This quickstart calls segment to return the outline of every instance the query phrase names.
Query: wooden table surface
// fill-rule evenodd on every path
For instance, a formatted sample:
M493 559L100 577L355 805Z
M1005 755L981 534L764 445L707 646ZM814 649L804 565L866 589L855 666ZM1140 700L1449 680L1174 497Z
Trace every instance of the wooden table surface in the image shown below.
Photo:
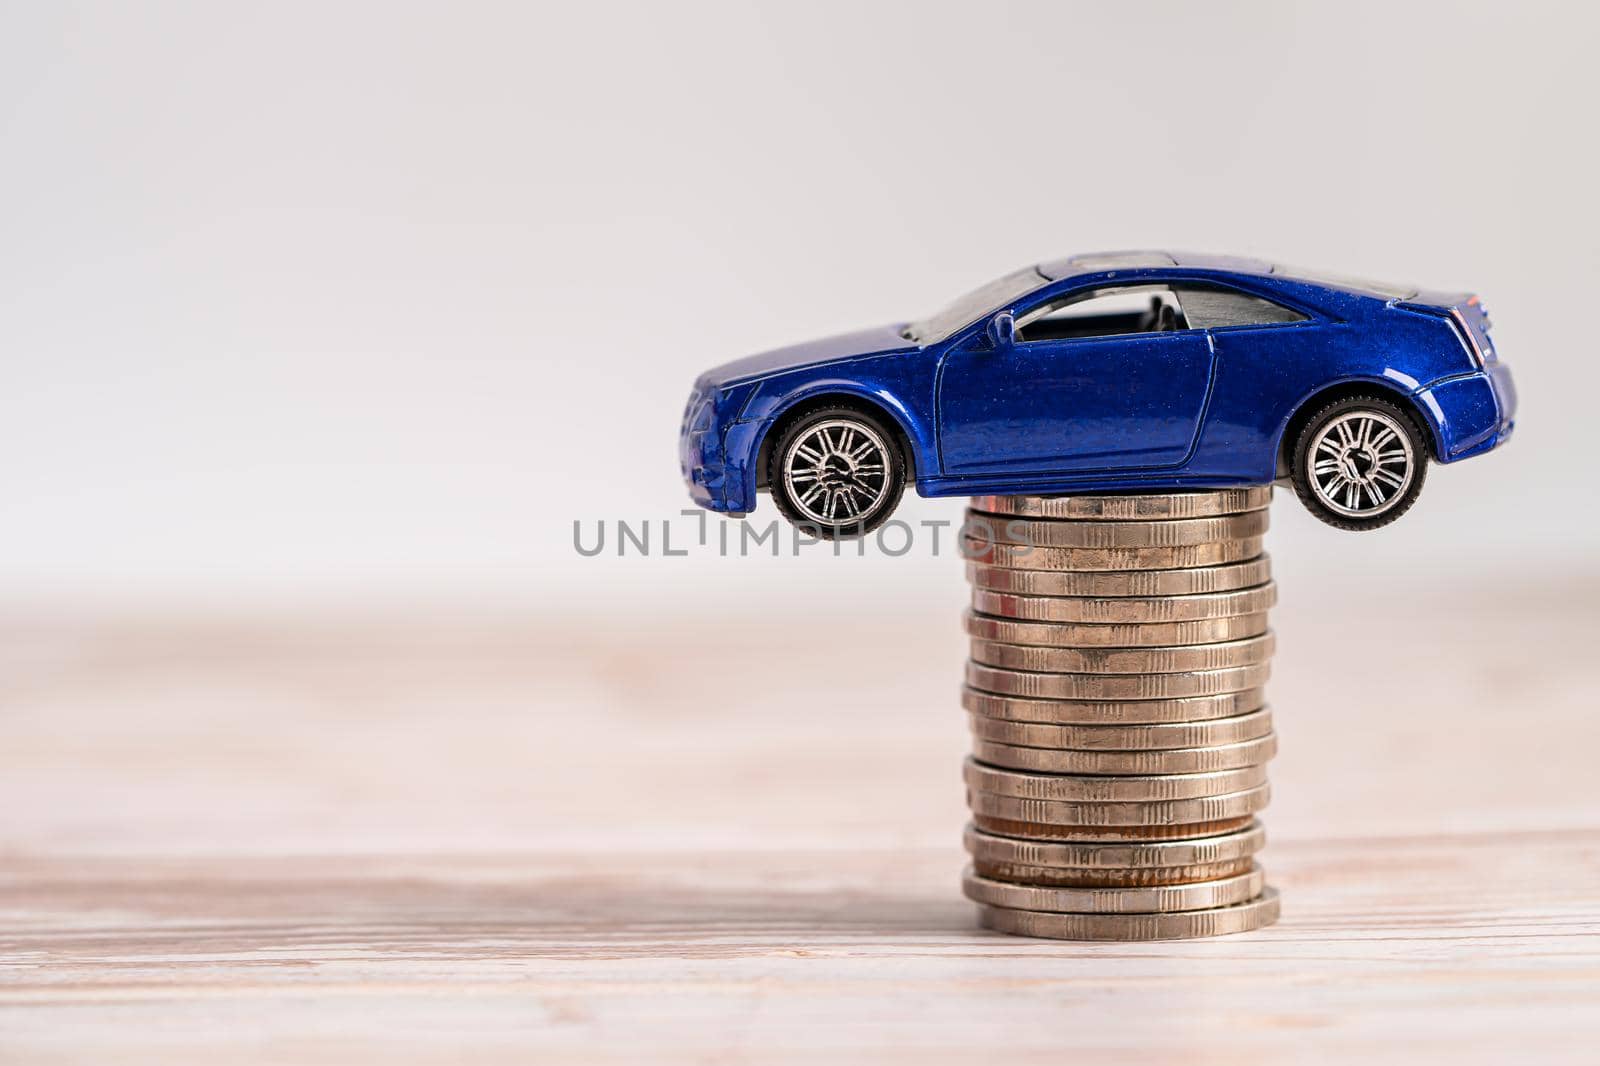
M0 916L0 1061L17 1062L949 1061L1240 1062L1299 1060L1597 1061L1600 1051L1600 708L1594 679L1600 586L1581 582L1504 589L1334 586L1314 597L1284 589L1272 699L1282 740L1263 864L1284 895L1283 921L1263 932L1207 941L1121 946L1030 941L979 931L958 889L965 725L954 695L963 650L953 601L865 605L837 617L680 618L664 610L565 622L528 615L403 612L212 617L14 613L0 621Z

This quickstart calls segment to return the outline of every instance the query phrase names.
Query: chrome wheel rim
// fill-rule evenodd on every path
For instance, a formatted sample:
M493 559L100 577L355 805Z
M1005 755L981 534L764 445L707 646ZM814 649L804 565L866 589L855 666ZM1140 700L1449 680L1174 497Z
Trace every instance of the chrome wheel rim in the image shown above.
M827 420L810 427L790 444L783 459L783 475L788 495L802 515L819 525L840 526L864 521L881 506L889 491L888 445L882 436L869 426L848 419Z
M1367 518L1387 511L1403 497L1415 478L1416 459L1409 435L1395 418L1375 410L1356 410L1339 415L1322 428L1312 442L1309 455L1311 485L1321 503L1336 514L1354 518Z

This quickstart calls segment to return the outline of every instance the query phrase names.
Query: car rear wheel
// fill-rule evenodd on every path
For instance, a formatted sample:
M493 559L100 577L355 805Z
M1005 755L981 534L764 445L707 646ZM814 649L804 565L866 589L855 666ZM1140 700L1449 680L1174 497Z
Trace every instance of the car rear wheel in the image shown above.
M1312 513L1326 523L1347 530L1375 529L1394 521L1414 504L1425 478L1429 454L1423 433L1412 414L1394 403L1371 395L1341 399L1319 410L1300 432L1293 455L1292 476L1297 495Z
M784 427L772 452L768 481L780 512L794 524L829 539L858 536L877 527L893 512L904 488L905 464L897 433L879 419L853 408L831 407L807 413Z

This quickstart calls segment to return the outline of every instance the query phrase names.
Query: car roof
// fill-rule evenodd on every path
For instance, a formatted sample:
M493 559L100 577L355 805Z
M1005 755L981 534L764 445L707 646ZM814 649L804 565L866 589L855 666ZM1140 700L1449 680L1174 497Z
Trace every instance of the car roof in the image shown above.
M1318 270L1294 267L1255 258L1200 253L1153 250L1122 250L1078 255L1039 264L1036 269L1051 282L1078 276L1113 271L1173 268L1188 268L1293 281L1385 300L1406 299L1417 296L1418 287L1344 276Z
M1157 250L1124 250L1083 254L1042 263L1038 267L1041 274L1053 281L1084 274L1118 270L1182 267L1216 270L1244 274L1271 275L1274 269L1272 264L1263 260L1243 257Z

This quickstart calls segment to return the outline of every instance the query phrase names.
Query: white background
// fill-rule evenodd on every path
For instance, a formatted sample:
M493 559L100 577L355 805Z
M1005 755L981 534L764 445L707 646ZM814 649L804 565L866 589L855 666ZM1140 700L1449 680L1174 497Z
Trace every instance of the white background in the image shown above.
M1335 533L1280 495L1271 546L1286 585L1367 575L1460 583L1595 566L1596 240L1596 13L1587 5L958 3L954 4L8 3L0 12L0 466L0 585L12 599L238 603L438 598L573 605L787 603L961 589L951 559L777 560L577 558L571 522L672 517L686 504L674 443L687 387L700 370L754 350L923 313L1004 270L1074 252L1148 246L1239 253L1483 293L1524 397L1517 439L1503 452L1433 472L1418 507L1398 525L1372 537ZM905 518L958 517L961 502L907 500Z

